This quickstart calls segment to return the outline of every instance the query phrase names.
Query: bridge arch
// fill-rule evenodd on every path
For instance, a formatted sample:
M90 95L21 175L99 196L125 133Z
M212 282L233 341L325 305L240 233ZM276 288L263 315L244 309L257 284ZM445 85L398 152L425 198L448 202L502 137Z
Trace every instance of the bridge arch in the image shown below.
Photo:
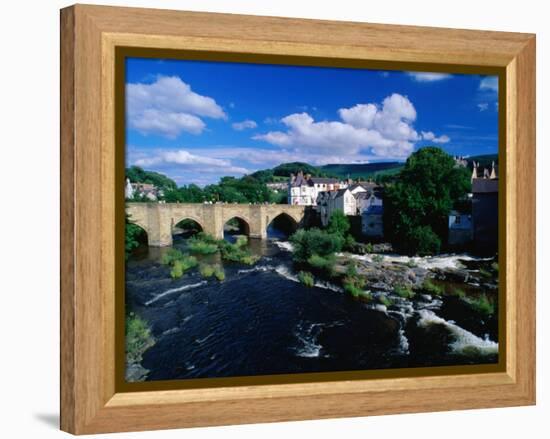
M267 217L266 224L266 233L267 237L273 236L278 238L284 236L284 235L289 236L296 231L300 223L300 219L297 220L294 216L286 212L279 212Z
M229 234L243 234L250 237L251 231L251 224L250 220L244 216L238 215L234 215L224 219L223 226L222 224L224 235L227 227L230 222L234 222L237 224L231 225L235 228L233 230L229 229Z
M185 215L182 217L177 217L172 221L171 228L172 235L178 234L182 234L186 235L193 234L193 230L196 233L205 231L205 227L203 225L201 220L196 217L192 215Z

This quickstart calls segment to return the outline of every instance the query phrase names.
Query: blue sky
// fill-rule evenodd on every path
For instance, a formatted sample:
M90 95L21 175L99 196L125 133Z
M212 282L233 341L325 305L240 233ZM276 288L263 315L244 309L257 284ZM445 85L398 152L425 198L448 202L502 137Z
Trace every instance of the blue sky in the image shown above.
M217 182L224 175L239 176L290 161L303 161L313 164L402 161L419 148L429 145L439 146L451 154L464 156L495 153L498 149L498 79L492 76L269 65L235 63L127 58L126 63L126 127L127 163L163 173L181 185L192 183L203 185Z

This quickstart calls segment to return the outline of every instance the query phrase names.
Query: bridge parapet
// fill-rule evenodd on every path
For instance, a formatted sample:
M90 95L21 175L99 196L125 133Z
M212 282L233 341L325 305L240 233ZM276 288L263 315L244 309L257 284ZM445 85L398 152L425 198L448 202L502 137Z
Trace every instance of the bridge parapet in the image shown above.
M185 219L192 219L200 225L203 231L219 239L223 238L224 224L232 218L239 218L249 226L249 237L265 239L267 235L267 228L273 219L282 214L286 214L299 225L304 221L306 206L282 205L222 204L182 203L126 203L126 210L130 221L140 226L147 232L149 246L159 247L172 245L172 232L177 223Z

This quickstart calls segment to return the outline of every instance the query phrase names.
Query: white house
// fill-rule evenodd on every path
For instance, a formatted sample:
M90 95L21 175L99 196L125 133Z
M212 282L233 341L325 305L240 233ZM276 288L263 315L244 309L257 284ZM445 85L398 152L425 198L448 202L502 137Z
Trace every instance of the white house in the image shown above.
M296 175L291 175L288 186L289 190L288 203L294 205L317 206L318 193L326 191L332 191L347 187L347 183L337 180L339 179L319 177L312 177L309 174L305 175L301 171Z
M322 225L324 226L328 225L331 217L335 210L341 210L346 215L357 215L357 210L356 199L348 187L334 191L326 191L318 193L317 202L317 211L319 212Z

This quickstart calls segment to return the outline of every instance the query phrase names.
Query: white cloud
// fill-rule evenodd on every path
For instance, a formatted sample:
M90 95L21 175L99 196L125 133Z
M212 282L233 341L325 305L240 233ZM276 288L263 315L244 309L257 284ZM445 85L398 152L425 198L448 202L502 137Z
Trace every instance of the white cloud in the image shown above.
M199 171L205 173L221 173L225 172L229 174L244 174L249 172L246 168L233 165L230 160L197 155L191 153L185 150L170 150L168 151L158 150L147 156L137 159L134 163L135 165L148 168L152 167L175 166L180 170Z
M482 103L478 103L477 106L479 110L480 111L482 112L487 110L489 105L487 102L480 102Z
M433 132L429 131L427 132L422 130L421 134L423 139L438 144L448 143L451 139L446 135L436 136Z
M496 76L487 76L482 78L479 85L479 89L481 90L498 91L498 77Z
M414 80L418 82L432 82L450 79L453 75L445 73L423 72L407 72L407 76L408 75Z
M237 122L232 124L232 127L234 130L241 131L248 129L253 129L257 127L257 123L253 120L248 119L241 122Z
M341 154L352 155L361 152L369 152L375 156L389 158L400 158L408 156L413 150L414 144L420 137L412 125L416 117L416 111L413 105L407 97L395 93L385 98L381 106L372 103L360 104L350 108L342 108L337 111L342 121L316 121L307 113L293 113L280 120L286 127L286 131L272 131L254 136L253 139L260 140L288 149L303 150L313 153L333 154L337 157Z
M158 76L155 82L150 84L140 83L133 83L127 84L126 89L127 119L130 127L137 130L144 135L153 133L162 135L173 139L183 132L194 134L200 134L206 126L200 117L206 117L216 119L227 119L226 114L213 98L194 93L189 85L176 76L169 77L165 76Z

